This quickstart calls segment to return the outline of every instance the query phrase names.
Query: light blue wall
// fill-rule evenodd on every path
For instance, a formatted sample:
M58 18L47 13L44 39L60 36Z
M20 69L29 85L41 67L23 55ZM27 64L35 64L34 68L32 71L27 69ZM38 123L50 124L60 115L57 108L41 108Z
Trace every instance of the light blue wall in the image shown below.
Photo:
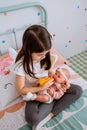
M43 3L45 6L48 12L48 28L49 32L53 35L56 35L53 38L53 45L57 50L58 51L66 58L74 55L85 50L87 50L87 0L19 0L21 1L15 0L2 0L4 1L0 1L0 7L4 7L6 6L18 4L28 2L34 2L38 1Z

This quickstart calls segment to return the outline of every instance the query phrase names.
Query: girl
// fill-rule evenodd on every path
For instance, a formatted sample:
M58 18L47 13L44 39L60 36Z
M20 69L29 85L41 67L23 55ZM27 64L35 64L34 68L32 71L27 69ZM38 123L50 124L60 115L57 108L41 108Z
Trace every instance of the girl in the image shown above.
M25 95L29 92L33 93L40 92L47 89L47 88L53 84L53 79L51 79L42 86L44 87L38 87L36 86L32 87L34 83L35 84L37 82L38 78L48 76L49 69L51 68L50 51L50 50L52 46L51 40L51 36L47 30L43 26L37 25L32 25L32 26L26 29L23 36L23 42L22 47L18 54L16 58L14 71L16 74L16 86L17 90L20 94L21 95ZM57 100L55 100L49 104L45 103L45 96L43 101L43 99L40 100L40 101L36 99L35 101L30 101L26 102L25 113L25 118L29 125L30 124L32 126L32 130L41 130L41 127L49 120L54 116L55 116L67 107L77 99L79 98L82 92L82 90L79 86L71 84L71 86L63 96L61 99Z

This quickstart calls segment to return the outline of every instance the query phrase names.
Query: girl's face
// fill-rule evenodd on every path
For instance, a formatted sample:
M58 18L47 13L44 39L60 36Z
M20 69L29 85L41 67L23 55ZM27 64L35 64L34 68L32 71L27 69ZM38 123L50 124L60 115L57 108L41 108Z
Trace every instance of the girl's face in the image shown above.
M41 60L45 58L46 54L51 50L47 50L49 51L44 51L40 53L32 53L32 56L33 62L37 63L35 62L40 62Z

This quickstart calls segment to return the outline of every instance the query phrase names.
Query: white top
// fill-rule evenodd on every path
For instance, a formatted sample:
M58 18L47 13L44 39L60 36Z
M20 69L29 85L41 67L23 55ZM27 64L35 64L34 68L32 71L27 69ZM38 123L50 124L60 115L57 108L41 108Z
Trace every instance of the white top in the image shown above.
M32 85L33 84L38 80L34 78L33 78L27 74L26 73L23 68L23 66L21 62L22 62L22 57L14 66L14 70L13 70L15 74L22 76L26 77L25 78L25 85L28 86ZM40 62L36 63L33 63L34 70L33 70L35 74L35 75L37 78L46 77L48 76L48 70L44 70L44 68L40 68ZM50 55L55 57L54 63L52 65L52 70L54 65L58 59L57 55L52 54ZM31 67L31 66L30 65L30 67Z
M37 80L37 79L31 77L27 74L26 73L23 68L23 65L21 63L22 59L20 60L15 64L14 69L14 73L18 75L26 77L25 78L25 85L29 86L30 85L34 84ZM36 63L33 64L35 76L38 78L44 77L48 76L48 71L46 70L43 69L45 68L40 68L40 62Z

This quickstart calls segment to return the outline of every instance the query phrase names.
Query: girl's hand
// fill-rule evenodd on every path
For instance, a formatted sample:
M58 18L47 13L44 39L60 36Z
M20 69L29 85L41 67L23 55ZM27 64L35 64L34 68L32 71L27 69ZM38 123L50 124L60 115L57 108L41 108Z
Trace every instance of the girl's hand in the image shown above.
M48 71L48 76L51 77L53 77L55 74L55 72L51 70Z
M41 85L41 91L45 90L49 87L54 83L54 81L53 83L54 79L50 79L50 80L44 83L42 87Z

